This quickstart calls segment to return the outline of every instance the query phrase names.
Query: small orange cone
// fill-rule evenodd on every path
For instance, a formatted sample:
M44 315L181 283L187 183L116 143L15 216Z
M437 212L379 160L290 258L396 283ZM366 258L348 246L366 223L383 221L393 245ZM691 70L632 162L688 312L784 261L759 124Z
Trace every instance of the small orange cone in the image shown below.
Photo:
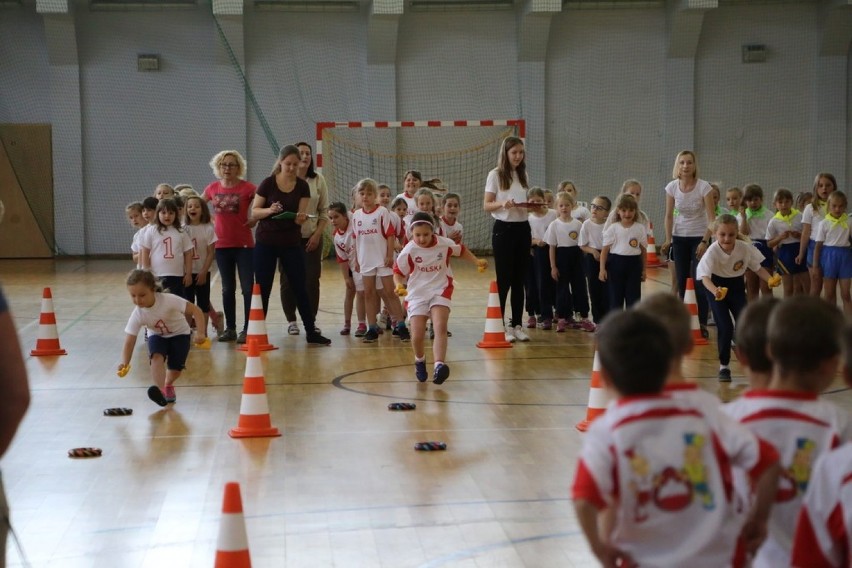
M684 302L691 316L691 331L694 345L700 346L709 345L709 341L702 336L698 316L698 309L696 301L696 295L694 287L694 280L688 277L684 297Z
M499 294L496 280L492 281L490 287L487 306L485 328L482 340L475 345L480 348L509 348L513 345L505 339L505 330L503 324L502 311L500 307Z
M43 288L43 291L38 336L35 349L30 352L31 356L51 356L66 355L67 351L60 347L51 291L49 287Z
M229 482L225 484L221 519L219 529L215 562L215 568L251 568L251 562L245 525L239 484L235 482Z
M249 343L253 340L257 341L259 351L275 350L277 347L269 343L268 338L264 315L260 287L256 282L253 286L253 290L246 336L246 343L238 346L238 350L247 351Z
M600 363L597 349L594 355L593 366L590 383L590 391L586 418L575 426L581 433L586 431L594 420L603 414L610 400L610 396L600 377Z
M650 233L648 236L648 240L646 260L646 266L649 268L656 268L665 267L666 263L662 262L657 253L653 231L653 223L649 222Z
M271 424L261 358L256 340L252 340L247 343L249 344L238 425L229 431L229 435L233 438L260 437L273 437L281 435L280 431Z

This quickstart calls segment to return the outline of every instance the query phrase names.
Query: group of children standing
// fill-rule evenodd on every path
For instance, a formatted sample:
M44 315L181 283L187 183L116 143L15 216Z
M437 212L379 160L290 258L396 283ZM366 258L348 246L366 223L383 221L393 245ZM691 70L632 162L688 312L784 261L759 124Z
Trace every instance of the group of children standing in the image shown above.
M691 350L690 316L676 295L663 293L644 299L633 309L606 317L596 335L602 380L617 400L589 427L571 488L578 520L593 552L604 566L667 566L842 567L852 563L852 494L848 489L852 473L852 423L847 412L818 397L833 381L845 349L844 379L852 387L852 330L837 307L816 297L796 296L782 301L766 297L745 308L736 333L736 351L749 379L749 389L735 401L722 406L714 395L683 379L683 359Z

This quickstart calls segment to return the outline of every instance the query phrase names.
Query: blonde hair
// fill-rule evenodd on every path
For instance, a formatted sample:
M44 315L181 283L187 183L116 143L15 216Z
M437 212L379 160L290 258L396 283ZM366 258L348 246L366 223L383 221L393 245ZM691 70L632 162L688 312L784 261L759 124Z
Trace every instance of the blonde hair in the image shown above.
M221 179L220 170L221 164L225 157L232 156L237 161L239 172L237 176L239 180L244 180L247 173L247 165L245 160L239 152L235 150L224 150L214 155L209 163L214 175L217 179Z
M688 155L692 157L695 168L694 174L694 178L698 179L699 175L697 159L693 151L689 150L681 150L677 155L674 164L672 172L672 179L678 179L678 163L681 157Z

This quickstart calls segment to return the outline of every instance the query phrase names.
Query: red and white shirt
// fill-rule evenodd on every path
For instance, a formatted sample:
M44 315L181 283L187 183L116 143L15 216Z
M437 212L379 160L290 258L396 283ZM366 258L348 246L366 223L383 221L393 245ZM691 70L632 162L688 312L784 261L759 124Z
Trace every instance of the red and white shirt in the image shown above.
M445 217L440 217L440 226L441 230L440 234L449 238L450 238L460 245L463 239L463 224L456 219L451 225Z
M454 287L450 261L450 256L460 256L464 250L464 246L456 243L448 238L434 235L430 246L422 247L411 241L403 248L398 257L393 272L408 278L408 286L407 301L420 300L427 301L434 296L442 296L451 300Z
M137 306L132 312L125 329L126 334L137 336L142 326L146 327L149 335L157 335L167 338L182 335L189 335L191 330L184 314L186 310L187 300L173 294L156 292L154 304L148 308Z
M631 555L640 566L680 566L716 568L740 564L741 556L734 554L740 527L735 521L731 480L732 468L743 468L754 479L759 478L767 468L777 461L777 453L745 428L731 421L708 416L695 404L663 395L623 397L611 404L604 415L594 421L586 435L572 488L572 498L585 500L601 509L616 507L616 521L611 537L612 544Z
M193 250L192 240L187 233L172 226L160 231L158 226L152 226L140 236L140 247L148 249L149 253L151 271L156 277L175 276L184 276L184 253Z
M790 565L796 568L844 568L852 565L852 487L852 444L847 443L817 459L811 471L811 480L798 519L792 550Z
M360 268L360 272L365 273L387 265L385 261L387 255L388 239L394 236L394 228L390 219L389 211L384 206L377 206L369 212L362 208L353 213L352 218L356 257Z
M355 252L354 235L353 231L354 225L350 217L350 221L346 229L342 232L336 228L333 234L333 239L337 261L339 264L348 263L350 270L355 271Z
M769 520L767 539L758 551L753 564L755 568L766 567L789 566L796 519L806 491L810 484L812 465L816 458L836 447L850 436L850 420L846 413L828 401L820 400L816 394L773 390L755 390L744 393L742 397L724 406L723 411L739 421L758 436L773 445L779 453L782 470L776 497Z

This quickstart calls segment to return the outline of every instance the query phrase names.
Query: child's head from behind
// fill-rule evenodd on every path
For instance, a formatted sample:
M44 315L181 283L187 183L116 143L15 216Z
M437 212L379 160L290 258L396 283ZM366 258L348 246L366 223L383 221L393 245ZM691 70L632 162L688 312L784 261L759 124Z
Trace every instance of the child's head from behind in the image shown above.
M126 283L129 293L134 304L139 307L149 308L155 304L155 293L163 291L161 283L150 270L144 269L135 269L129 273L126 279Z
M329 205L328 212L329 220L336 229L340 231L344 231L348 227L349 221L347 207L341 202L334 202Z
M434 219L430 213L423 211L418 211L413 216L411 222L411 229L412 239L418 246L425 247L429 246L433 240L434 230Z
M157 185L154 192L154 196L159 200L170 198L173 198L176 194L174 188L168 184L162 183Z
M684 356L691 352L693 348L693 344L691 328L691 316L684 303L677 295L666 292L659 292L642 298L635 308L639 311L645 313L655 318L664 325L674 349L670 355L672 361L678 361Z
M797 295L782 301L770 314L767 333L768 351L775 373L799 381L798 387L809 392L820 392L831 383L838 364L841 347L841 332L844 322L843 315L838 308L817 297Z
M147 223L143 216L143 207L141 202L134 202L126 205L126 213L128 220L133 228L140 229Z
M743 199L746 205L747 206L754 211L760 210L763 204L764 194L762 187L757 184L751 183L743 187Z
M848 204L846 195L841 191L834 191L829 195L828 202L828 213L836 219L840 218L845 212L846 214Z
M611 312L598 327L596 334L597 353L600 361L602 379L621 396L657 394L661 392L669 370L672 346L667 330L658 319L636 309L620 312Z
M748 375L751 389L765 388L768 384L755 382L761 377L766 377L772 372L772 361L768 358L767 347L767 330L770 316L776 307L781 303L779 299L772 297L764 297L760 299L749 303L738 319L735 332L736 353L741 365L751 371Z
M190 224L206 224L211 222L211 216L207 202L198 195L185 198L184 203L187 218Z
M179 216L179 208L175 200L171 199L163 199L158 204L156 210L156 222L159 232L169 227L173 227L177 229L181 227Z

